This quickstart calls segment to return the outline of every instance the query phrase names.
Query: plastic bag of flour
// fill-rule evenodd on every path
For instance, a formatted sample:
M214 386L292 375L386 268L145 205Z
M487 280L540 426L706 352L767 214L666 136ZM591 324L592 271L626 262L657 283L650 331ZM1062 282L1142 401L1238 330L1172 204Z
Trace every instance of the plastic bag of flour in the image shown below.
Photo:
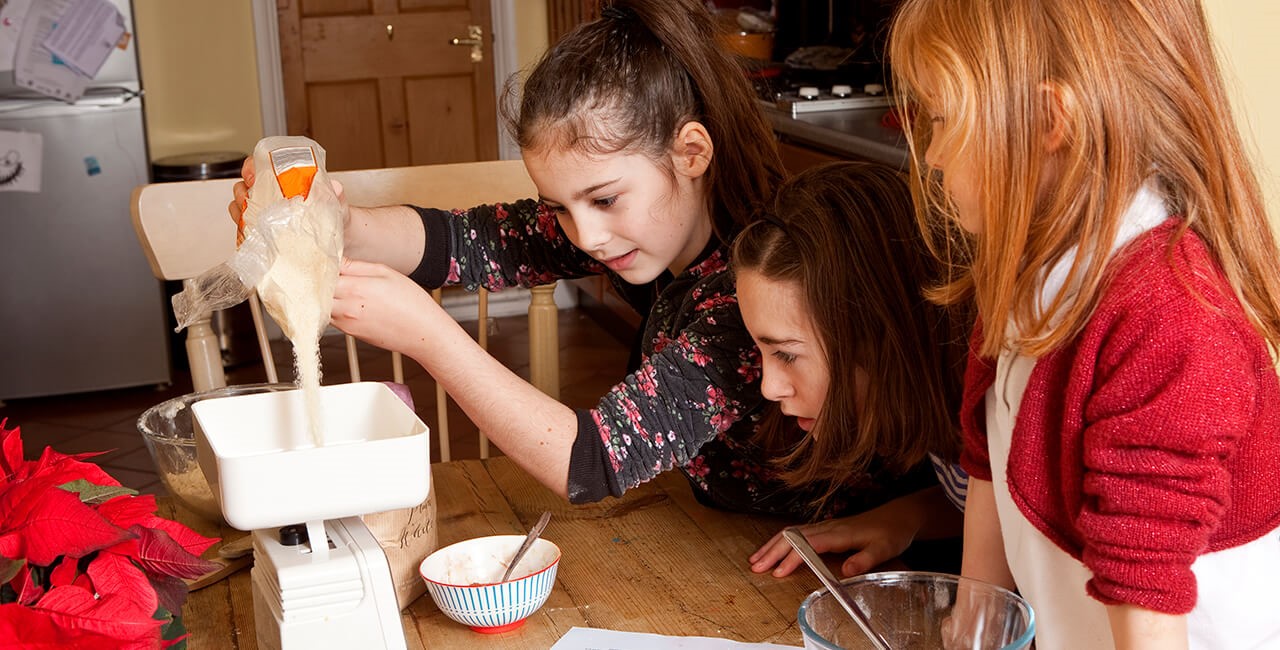
M213 311L237 305L257 289L268 312L290 339L318 337L327 325L343 247L342 208L325 171L325 150L313 140L299 136L278 136L261 139L254 151L255 182L250 189L241 231L243 238L233 256L225 263L205 273L172 300L179 331Z

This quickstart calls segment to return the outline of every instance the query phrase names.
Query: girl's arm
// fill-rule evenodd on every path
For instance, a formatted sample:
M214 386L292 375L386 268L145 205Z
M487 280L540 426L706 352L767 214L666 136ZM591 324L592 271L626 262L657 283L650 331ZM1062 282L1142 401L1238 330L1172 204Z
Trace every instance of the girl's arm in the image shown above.
M996 509L993 484L989 481L978 479L970 476L965 504L963 549L962 554L962 575L997 585L1011 590L1015 589L1015 583L1006 559L1000 525Z
M1185 615L1172 615L1125 604L1108 606L1107 609L1116 650L1179 650L1189 648Z
M343 331L374 345L401 352L417 361L445 388L466 413L489 438L526 471L558 495L567 497L567 478L570 452L577 433L576 413L521 379L484 351L456 321L410 279L385 266L347 259L343 263L333 306L333 324Z
M353 207L349 207L349 215L344 234L344 255L354 259L384 264L405 275L409 274L419 265L425 250L425 235L422 222L416 211L407 206L390 206L370 208Z
M842 563L842 572L846 577L864 573L900 555L916 539L939 539L959 534L963 526L963 515L949 500L939 484L895 499L863 513L799 526L806 538L818 553L857 551ZM775 578L791 574L803 562L779 532L748 558L753 572L761 573L772 568Z

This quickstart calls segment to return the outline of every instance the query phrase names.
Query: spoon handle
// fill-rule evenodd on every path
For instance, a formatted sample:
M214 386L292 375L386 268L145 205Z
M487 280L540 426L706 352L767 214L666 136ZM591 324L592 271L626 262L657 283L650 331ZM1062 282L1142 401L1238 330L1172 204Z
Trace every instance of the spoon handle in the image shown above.
M501 582L506 582L510 577L514 569L524 555L543 531L548 523L551 516L550 511L544 511L538 521L529 532L523 542L514 555L502 577Z
M860 606L848 599L840 583L806 539L802 532L795 528L785 528L782 535L813 571L828 590L858 625L877 650L891 650L886 640L870 626L870 622Z

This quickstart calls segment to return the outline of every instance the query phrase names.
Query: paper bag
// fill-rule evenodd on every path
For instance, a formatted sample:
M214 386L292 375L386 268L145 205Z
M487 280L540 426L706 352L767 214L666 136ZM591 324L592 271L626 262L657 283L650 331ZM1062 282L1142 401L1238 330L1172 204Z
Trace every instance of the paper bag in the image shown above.
M362 519L382 548L388 560L399 607L402 611L426 592L426 585L419 573L419 567L423 559L438 548L437 505L435 489L432 487L426 500L415 507L366 515Z

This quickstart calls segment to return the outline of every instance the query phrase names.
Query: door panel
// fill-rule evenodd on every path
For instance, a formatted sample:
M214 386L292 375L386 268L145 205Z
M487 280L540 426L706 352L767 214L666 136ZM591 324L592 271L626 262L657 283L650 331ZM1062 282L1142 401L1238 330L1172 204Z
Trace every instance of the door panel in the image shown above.
M474 161L480 159L476 139L471 136L478 129L474 121L475 108L472 98L476 95L471 78L466 76L413 79L405 84L406 105L410 113L422 115L438 115L441 120L456 126L448 129L428 128L410 128L409 137L412 165L451 162L443 157L447 151Z
M307 94L312 130L324 134L323 139L315 138L326 150L329 169L338 169L332 161L342 161L342 170L383 167L383 151L378 84L372 80L342 83L309 84Z
M491 25L487 0L283 0L278 6L288 131L308 135L326 147L331 170L497 159L498 153ZM469 24L482 27L481 62L472 62L471 46L449 44L452 38L467 38Z

